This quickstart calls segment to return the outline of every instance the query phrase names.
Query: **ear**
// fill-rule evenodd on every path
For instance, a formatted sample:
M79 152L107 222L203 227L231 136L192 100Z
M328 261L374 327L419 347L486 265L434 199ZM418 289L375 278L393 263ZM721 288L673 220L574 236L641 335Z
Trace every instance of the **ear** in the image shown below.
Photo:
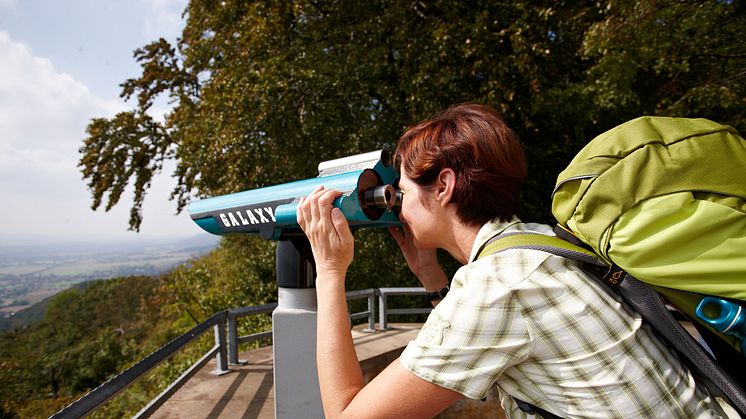
M445 207L451 200L455 188L456 178L455 172L450 168L443 168L439 174L436 182L435 197L440 206Z

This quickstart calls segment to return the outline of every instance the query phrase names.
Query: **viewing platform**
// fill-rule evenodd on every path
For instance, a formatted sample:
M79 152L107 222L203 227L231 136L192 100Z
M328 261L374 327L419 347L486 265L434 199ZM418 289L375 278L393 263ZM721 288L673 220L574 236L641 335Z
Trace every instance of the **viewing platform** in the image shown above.
M250 418L271 419L275 417L274 410L273 356L272 347L268 346L255 350L239 353L239 359L244 365L231 365L230 372L219 376L213 373L217 366L214 359L207 363L162 405L153 414L150 418L173 419L186 417L201 418ZM366 382L370 380L397 358L409 341L415 338L422 324L390 324L388 330L377 330L373 332L363 332L364 325L354 327L352 333L357 353ZM464 418L503 417L496 394L491 394L486 401L461 400L437 417L441 418Z
M270 303L262 305L234 308L218 312L168 343L51 416L52 419L85 417L128 387L153 368L164 362L200 336L213 332L215 345L137 413L134 418L278 418L286 419L323 417L315 365L315 311L283 308L283 304ZM367 311L350 312L350 321L366 319L366 323L354 326L351 331L364 379L369 382L399 356L409 342L416 338L422 323L390 323L388 316L428 314L433 308L398 308L390 306L389 298L399 296L424 296L425 288L376 288L347 292L347 301L367 300ZM461 418L504 417L494 387L484 400L462 399L440 414L438 418ZM272 314L272 330L239 336L237 323L242 317ZM239 353L239 344L260 341L271 337L274 345ZM280 300L292 301L281 289L279 294ZM302 290L305 295L315 297L313 290ZM289 312L293 316L294 324L284 318Z

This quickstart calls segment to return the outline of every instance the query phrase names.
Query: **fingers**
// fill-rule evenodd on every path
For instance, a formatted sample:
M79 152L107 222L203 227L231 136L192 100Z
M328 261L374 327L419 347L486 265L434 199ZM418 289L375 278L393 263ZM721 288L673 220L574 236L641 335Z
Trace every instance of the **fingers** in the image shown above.
M352 235L347 221L342 212L339 208L333 208L331 211L331 216L334 227L338 235L342 241L352 241Z
M296 218L299 225L306 234L312 220L311 213L310 202L307 198L309 197L300 197L297 205L296 212Z
M303 231L307 230L306 229L306 225L305 220L303 213L303 198L302 196L299 200L296 210L296 218L297 222Z
M296 211L296 218L299 225L306 235L314 220L313 215L313 206L315 201L311 198L320 191L323 190L323 186L318 186L306 197L302 197L299 199Z
M307 197L308 203L310 207L311 223L317 223L320 218L320 212L318 206L318 200L319 194L322 194L324 190L324 186L319 186Z
M337 190L326 189L322 186L318 186L306 197L300 197L296 212L296 218L299 225L304 232L308 234L309 229L320 227L326 230L335 228L331 218L331 214L334 200L343 193Z
M333 206L335 199L343 193L336 190L326 189L320 186L315 189L306 197L299 199L296 213L297 221L310 243L317 266L317 271L330 270L342 272L346 270L352 260L354 251L354 241L347 221L341 210Z
M324 214L330 213L332 209L333 203L336 198L342 194L342 192L337 190L323 190L319 192L317 200L317 206L320 212Z

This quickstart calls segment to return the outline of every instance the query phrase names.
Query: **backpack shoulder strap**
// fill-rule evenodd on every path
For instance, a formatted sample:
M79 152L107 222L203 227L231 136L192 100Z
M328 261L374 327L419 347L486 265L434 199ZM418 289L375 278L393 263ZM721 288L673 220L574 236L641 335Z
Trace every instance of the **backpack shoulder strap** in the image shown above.
M672 315L666 307L659 293L641 281L631 276L613 264L602 280L601 276L589 275L595 280L604 283L616 285L615 287L601 287L608 290L613 289L663 337L669 341L684 357L692 368L700 373L699 376L712 395L724 396L732 402L742 416L746 413L746 393L728 373L711 357L704 350ZM510 249L526 249L542 251L597 266L608 266L594 252L569 242L561 238L537 233L523 232L512 232L498 235L487 241L478 254L477 259Z
M599 266L606 266L596 254L592 251L571 243L561 238L532 232L512 232L498 235L492 238L485 243L479 253L477 259L507 250L512 249L526 249L542 251L570 259L577 260Z

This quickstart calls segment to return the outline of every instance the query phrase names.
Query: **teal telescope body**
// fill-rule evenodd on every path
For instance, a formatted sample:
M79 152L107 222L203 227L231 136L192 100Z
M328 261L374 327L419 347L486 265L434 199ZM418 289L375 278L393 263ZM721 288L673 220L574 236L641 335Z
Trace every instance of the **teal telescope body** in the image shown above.
M308 195L318 186L342 191L342 195L334 201L334 206L341 209L352 229L401 225L397 215L402 194L397 189L399 175L393 167L389 153L385 149L320 163L318 167L318 177L199 200L189 204L188 211L192 219L205 231L218 235L237 233L254 234L271 241L303 234L297 222L296 211L299 199Z

